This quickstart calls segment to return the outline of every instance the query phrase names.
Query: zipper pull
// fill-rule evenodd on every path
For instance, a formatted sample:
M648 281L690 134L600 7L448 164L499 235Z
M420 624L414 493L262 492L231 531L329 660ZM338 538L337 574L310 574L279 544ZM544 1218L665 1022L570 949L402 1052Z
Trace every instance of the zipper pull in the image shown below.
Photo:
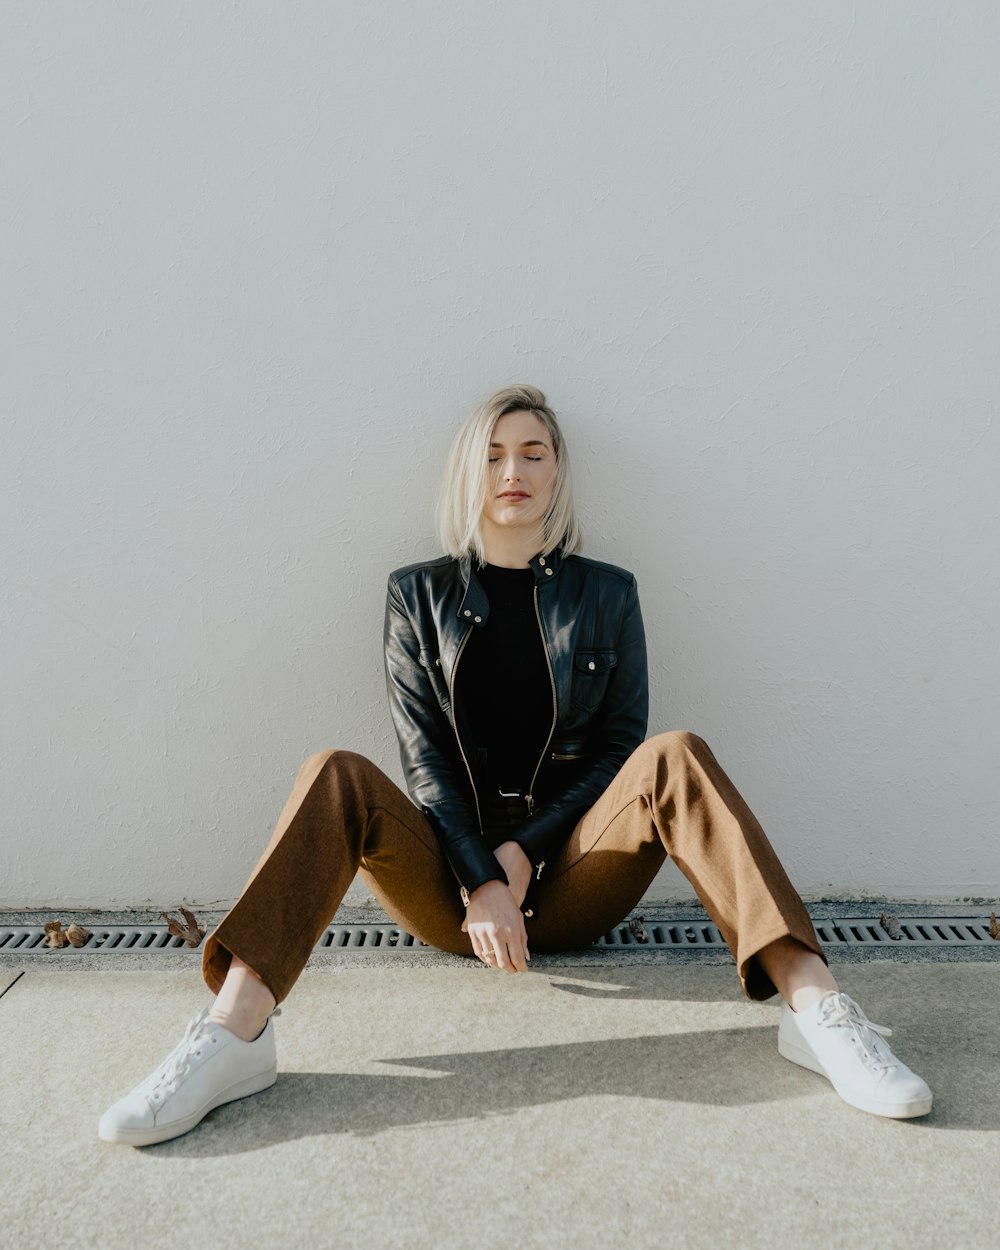
M460 897L465 908L470 907L470 899L468 891L466 887L463 884L460 888Z
M545 861L543 860L538 864L535 876L536 876L536 880L539 880L543 869L545 865Z
M534 804L534 800L532 794L525 794L525 799L527 806L528 815L530 816L533 812Z

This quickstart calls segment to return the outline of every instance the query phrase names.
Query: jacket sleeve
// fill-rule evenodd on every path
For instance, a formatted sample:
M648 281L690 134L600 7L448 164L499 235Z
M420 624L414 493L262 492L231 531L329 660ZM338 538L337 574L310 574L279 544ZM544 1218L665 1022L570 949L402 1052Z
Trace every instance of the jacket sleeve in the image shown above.
M634 750L645 740L648 718L648 670L645 637L636 580L633 574L623 607L621 621L615 646L617 659L605 696L596 714L591 752L593 760L583 775L560 793L539 805L512 837L523 849L533 865L539 865L565 842L579 820L604 792Z
M430 676L420 661L420 646L397 584L389 577L384 626L384 659L390 711L399 744L401 762L408 791L433 828L461 887L470 893L490 879L509 884L506 874L481 834L475 801L470 788L457 774L456 759L458 748L455 733L433 689Z

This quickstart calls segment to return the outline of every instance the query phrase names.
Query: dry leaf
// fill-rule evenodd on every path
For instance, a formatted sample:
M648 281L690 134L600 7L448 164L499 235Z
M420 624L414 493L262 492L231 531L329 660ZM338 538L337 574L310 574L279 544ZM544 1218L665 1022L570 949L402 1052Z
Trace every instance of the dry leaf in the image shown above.
M902 940L903 934L898 919L883 912L879 918L880 923L892 940Z
M199 946L206 932L206 927L199 925L195 915L190 911L182 906L180 910L184 918L184 924L162 911L159 915L167 922L168 932L173 936L181 937L188 946L195 947Z
M206 926L200 925L195 915L190 911L183 907L180 908L188 927L193 936L191 944L195 946L199 945L206 932Z
M997 920L997 916L995 912L992 912L990 918L989 928L988 930L991 938L995 940L1000 940L1000 925Z
M45 924L44 929L46 936L43 942L43 945L56 949L64 947L67 943L67 934L61 929L61 921L55 920Z
M644 926L644 916L640 915L631 918L628 923L630 930L640 944L644 944L649 942L649 936L647 931Z
M74 947L79 948L83 946L89 941L92 936L92 932L81 926L73 922L66 931L66 936L68 940Z

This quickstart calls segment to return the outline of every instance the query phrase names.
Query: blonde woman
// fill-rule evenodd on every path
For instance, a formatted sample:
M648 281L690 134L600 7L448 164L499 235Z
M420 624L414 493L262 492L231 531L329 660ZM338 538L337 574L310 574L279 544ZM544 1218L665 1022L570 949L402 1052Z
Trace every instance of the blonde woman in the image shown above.
M556 415L537 387L515 384L496 393L472 413L456 436L444 477L437 518L445 556L404 566L389 574L383 634L387 688L409 799L375 763L347 749L326 750L306 758L269 843L237 902L204 942L202 972L215 998L190 1020L184 1036L154 1072L101 1116L101 1138L141 1146L190 1131L214 1106L267 1088L276 1080L275 1016L357 873L397 923L425 942L510 975L527 973L532 953L581 948L612 928L636 905L668 854L688 877L733 954L743 992L750 999L784 998L777 1048L784 1057L826 1076L847 1103L878 1115L901 1118L927 1114L933 1098L925 1083L896 1058L875 1026L834 981L808 915L758 822L702 738L676 729L646 738L648 697L645 635L634 574L581 555L568 452Z

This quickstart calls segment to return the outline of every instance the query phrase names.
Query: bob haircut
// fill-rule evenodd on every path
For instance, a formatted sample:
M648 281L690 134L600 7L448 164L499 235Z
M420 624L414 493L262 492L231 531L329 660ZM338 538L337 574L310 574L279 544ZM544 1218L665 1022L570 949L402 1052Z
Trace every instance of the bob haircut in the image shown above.
M459 431L451 448L437 500L436 515L438 534L444 548L454 558L475 555L481 567L486 561L480 527L489 483L489 447L497 420L508 412L526 410L536 416L546 427L556 456L556 473L551 501L543 522L543 540L538 554L546 555L558 546L566 555L576 553L582 546L583 536L574 507L569 457L555 413L548 405L542 391L529 384L515 384L498 390L472 412Z

